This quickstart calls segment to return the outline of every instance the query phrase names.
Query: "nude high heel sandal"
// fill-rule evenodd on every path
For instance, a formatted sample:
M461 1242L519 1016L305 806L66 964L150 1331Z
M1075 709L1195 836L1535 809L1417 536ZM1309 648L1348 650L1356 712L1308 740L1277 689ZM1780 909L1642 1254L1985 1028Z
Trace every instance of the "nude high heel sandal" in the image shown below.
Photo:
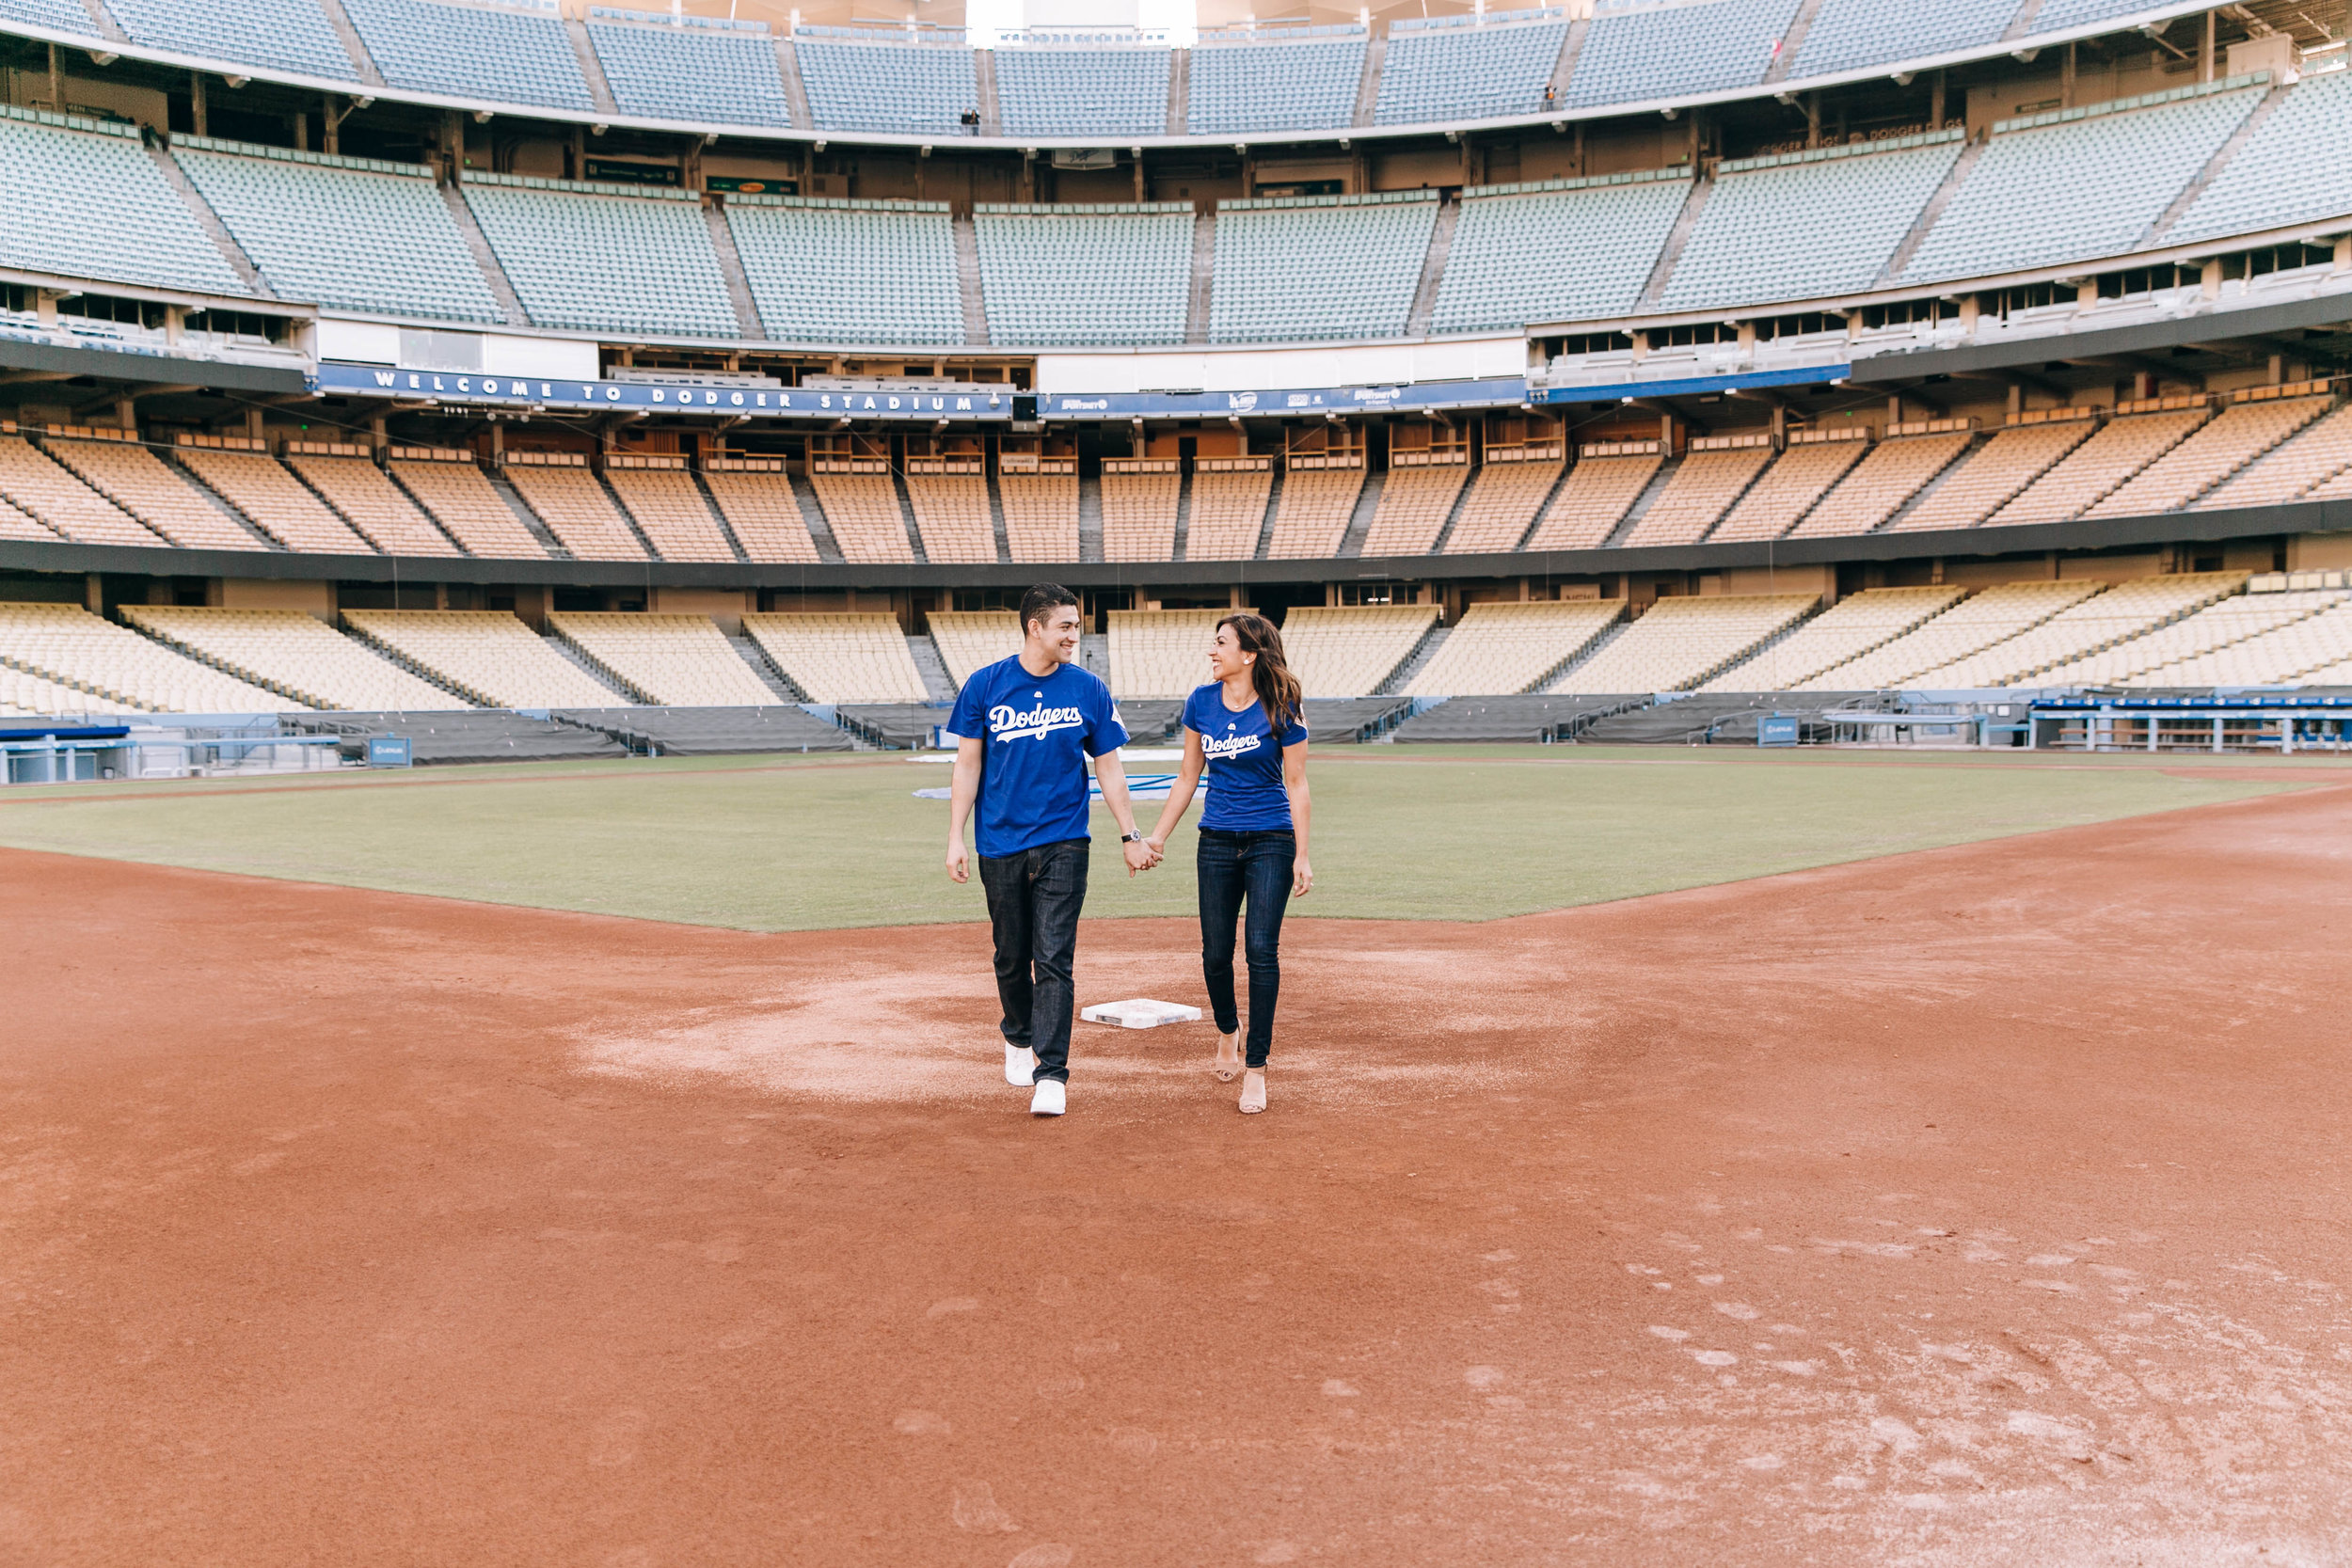
M1212 1070L1218 1082L1230 1082L1241 1071L1241 1056L1239 1049L1239 1031L1232 1036L1219 1035L1216 1059Z
M1264 1070L1261 1069L1248 1069L1245 1076L1238 1105L1241 1114L1256 1114L1263 1112L1268 1104Z

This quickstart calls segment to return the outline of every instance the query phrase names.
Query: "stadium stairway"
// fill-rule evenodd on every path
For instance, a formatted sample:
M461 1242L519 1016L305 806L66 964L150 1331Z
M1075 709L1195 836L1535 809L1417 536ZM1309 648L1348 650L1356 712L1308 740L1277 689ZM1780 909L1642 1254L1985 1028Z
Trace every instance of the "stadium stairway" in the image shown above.
M1402 692L1444 643L1452 629L1441 623L1432 626L1408 655L1377 689L1378 694L1385 696Z
M930 699L938 703L952 704L957 695L957 689L936 643L929 635L909 637L908 643L911 656Z
M517 520L552 559L572 559L571 553L501 473L486 472L485 477L492 489L505 504Z
M1661 463L1641 493L1619 520L1613 531L1601 542L1604 546L1622 546L1656 503L1666 492L1683 465L1684 457L1669 456Z
M787 479L798 508L822 562L835 564L842 563L845 560L818 498L804 474L787 472Z
M1597 719L1651 703L1648 695L1552 695L1534 693L1449 699L1406 719L1384 738L1396 744L1480 743L1532 743L1575 735Z
M600 685L612 690L623 703L634 705L645 703L647 695L626 688L567 639L548 633L541 640L562 658L577 667Z
M1174 561L1186 561L1194 488L1194 476L1189 470L1181 475L1170 557ZM1107 659L1103 669L1096 671L1107 679Z
M1283 467L1276 466L1271 473L1267 500L1257 539L1249 553L1248 560L1265 560L1269 555L1288 471Z
M784 701L797 703L806 701L806 694L770 660L755 641L747 636L737 634L726 639L730 645L760 679Z
M1080 472L1078 497L1080 562L1098 562L1104 561L1104 522L1102 508L1100 470L1098 466L1093 473Z
M1108 639L1105 634L1083 633L1081 638L1080 661L1082 667L1107 683L1110 673Z
M1338 558L1359 558L1386 483L1387 470L1367 471L1367 473L1338 550Z
M691 756L845 752L857 749L853 736L794 705L786 704L771 707L645 707L557 710L551 718L611 737L633 754Z

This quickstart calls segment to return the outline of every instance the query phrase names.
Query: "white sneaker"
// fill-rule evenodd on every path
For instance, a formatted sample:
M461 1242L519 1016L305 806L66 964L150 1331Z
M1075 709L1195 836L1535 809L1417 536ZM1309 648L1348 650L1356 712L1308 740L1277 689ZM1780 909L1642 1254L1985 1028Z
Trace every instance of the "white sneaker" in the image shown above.
M1063 1115L1066 1109L1066 1091L1064 1083L1055 1080L1037 1081L1030 1109L1033 1115L1056 1117Z
M1033 1050L1009 1043L1006 1047L1005 1075L1008 1084L1016 1086L1030 1086L1033 1083L1037 1058Z

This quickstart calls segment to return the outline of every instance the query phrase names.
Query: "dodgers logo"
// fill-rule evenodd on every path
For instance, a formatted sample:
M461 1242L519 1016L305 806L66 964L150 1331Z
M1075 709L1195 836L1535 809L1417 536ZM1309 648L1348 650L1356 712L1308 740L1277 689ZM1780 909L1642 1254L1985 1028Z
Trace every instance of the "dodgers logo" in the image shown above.
M1008 705L997 705L989 710L990 731L996 741L1003 742L1032 736L1041 736L1059 730L1084 727L1085 719L1076 706L1045 707L1041 705L1023 714Z
M1260 748L1262 736L1253 734L1218 736L1203 736L1202 746L1205 757L1209 759L1228 758L1248 753Z

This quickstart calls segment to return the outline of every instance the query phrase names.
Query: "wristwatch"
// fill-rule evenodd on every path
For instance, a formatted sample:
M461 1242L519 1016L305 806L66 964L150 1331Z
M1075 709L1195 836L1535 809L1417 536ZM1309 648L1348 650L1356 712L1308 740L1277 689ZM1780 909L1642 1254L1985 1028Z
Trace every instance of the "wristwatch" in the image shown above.
M1139 831L1126 832L1121 835L1121 843L1144 842L1147 836Z

